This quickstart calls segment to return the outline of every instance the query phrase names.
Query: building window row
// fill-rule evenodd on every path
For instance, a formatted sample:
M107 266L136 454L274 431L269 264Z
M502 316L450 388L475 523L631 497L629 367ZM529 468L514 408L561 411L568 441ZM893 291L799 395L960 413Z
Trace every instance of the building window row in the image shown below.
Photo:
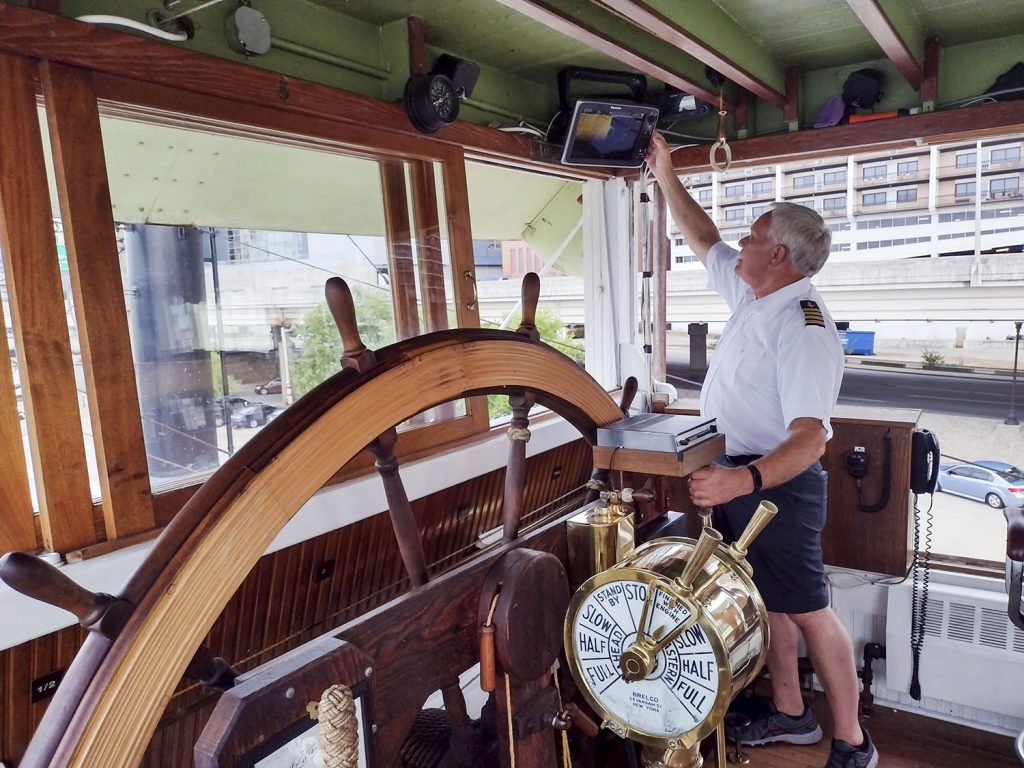
M865 250L928 242L932 239L928 235L923 237L890 239L874 241L866 241L857 243L857 250Z
M964 211L939 214L939 223L946 223L964 221L973 221L975 218L974 212Z
M929 223L929 218L926 214L921 216L890 217L879 219L874 219L867 221L857 221L857 230L866 229L887 228L905 226L912 226Z

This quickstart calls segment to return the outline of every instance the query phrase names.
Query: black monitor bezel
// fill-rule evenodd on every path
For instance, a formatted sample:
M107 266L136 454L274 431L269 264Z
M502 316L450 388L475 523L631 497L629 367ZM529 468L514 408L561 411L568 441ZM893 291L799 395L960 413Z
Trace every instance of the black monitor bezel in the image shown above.
M577 100L563 147L561 163L568 166L611 167L636 168L642 165L660 114L658 108L641 104L593 100ZM640 114L642 123L635 142L628 158L618 159L603 157L573 157L573 150L576 144L579 121L584 114L590 115L595 114L616 117L626 117L628 113Z

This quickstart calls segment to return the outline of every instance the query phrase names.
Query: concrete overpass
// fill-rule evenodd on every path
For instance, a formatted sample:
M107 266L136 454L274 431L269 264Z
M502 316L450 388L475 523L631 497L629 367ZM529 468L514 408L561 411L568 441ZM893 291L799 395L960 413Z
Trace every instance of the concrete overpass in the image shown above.
M1013 332L1012 320L1024 320L1024 255L1015 253L1002 254L838 263L830 264L813 280L836 320L851 322L851 329L876 331L878 338L918 340L924 342L954 342L959 327L966 341L1003 340ZM730 313L724 302L715 294L707 290L705 272L699 266L671 271L667 276L667 320L676 329L684 329L689 322L708 322L711 334L719 333ZM542 277L541 305L558 313L565 323L583 323L583 279L570 277ZM478 292L482 318L497 322L516 307L520 289L518 280L479 283Z

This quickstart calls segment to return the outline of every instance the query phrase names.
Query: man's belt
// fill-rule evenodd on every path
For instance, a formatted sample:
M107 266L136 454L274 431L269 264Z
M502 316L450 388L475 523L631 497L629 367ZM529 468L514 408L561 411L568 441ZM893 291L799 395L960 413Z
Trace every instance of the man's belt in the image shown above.
M761 458L764 455L756 454L740 454L738 455L727 455L726 458L735 465L740 466L749 464Z

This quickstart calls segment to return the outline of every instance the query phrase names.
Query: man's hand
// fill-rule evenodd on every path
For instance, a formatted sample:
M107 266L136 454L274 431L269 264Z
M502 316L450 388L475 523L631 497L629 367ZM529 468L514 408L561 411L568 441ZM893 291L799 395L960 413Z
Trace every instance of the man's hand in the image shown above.
M689 493L694 504L699 507L709 507L725 503L737 497L751 493L753 489L753 480L749 471L744 467L729 468L713 464L693 472L688 481Z
M651 171L660 180L674 177L675 173L672 166L671 151L666 140L657 130L653 135L646 156L646 162Z

